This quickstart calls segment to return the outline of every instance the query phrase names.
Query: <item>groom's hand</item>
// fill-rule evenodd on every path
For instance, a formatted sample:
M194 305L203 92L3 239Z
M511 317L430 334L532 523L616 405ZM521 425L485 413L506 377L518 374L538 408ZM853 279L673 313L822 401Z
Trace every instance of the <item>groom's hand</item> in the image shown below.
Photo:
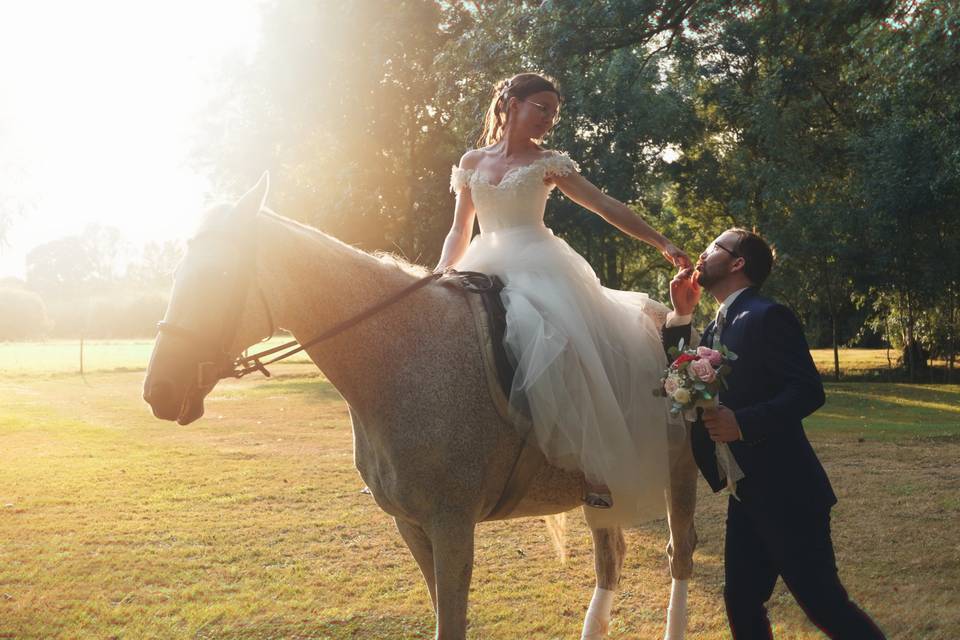
M708 408L703 411L702 417L704 425L707 430L710 437L714 442L730 442L743 439L740 428L735 415L733 411L727 407L721 405L716 408Z
M694 276L695 271L691 266L680 270L670 283L670 292L671 302L676 314L683 316L692 314L694 309L699 302L701 294L701 289Z

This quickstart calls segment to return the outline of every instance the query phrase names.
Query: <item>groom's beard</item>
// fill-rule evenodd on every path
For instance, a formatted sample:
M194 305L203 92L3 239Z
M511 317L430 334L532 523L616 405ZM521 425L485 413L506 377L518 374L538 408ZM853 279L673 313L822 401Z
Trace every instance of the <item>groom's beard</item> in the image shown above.
M697 273L697 283L703 288L709 291L713 285L715 285L719 280L718 274L711 274L709 271L703 270L707 265L701 265L700 269Z

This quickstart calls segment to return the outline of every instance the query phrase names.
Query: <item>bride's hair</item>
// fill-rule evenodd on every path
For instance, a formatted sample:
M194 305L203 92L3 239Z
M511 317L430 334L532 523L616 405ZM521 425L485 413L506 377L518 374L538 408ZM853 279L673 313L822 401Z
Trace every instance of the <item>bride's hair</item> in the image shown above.
M488 146L497 142L502 138L508 115L507 109L510 98L515 98L520 101L533 94L545 91L553 92L562 100L556 81L552 78L543 74L531 73L520 73L509 79L500 80L494 87L493 96L485 117L483 131L477 141L478 147Z

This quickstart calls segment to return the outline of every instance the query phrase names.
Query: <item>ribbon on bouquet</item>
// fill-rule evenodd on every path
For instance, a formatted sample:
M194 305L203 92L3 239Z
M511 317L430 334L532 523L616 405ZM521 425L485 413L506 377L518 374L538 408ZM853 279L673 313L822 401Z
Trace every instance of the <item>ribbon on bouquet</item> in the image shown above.
M744 471L740 468L727 443L717 442L715 448L715 454L721 481L726 481L726 489L735 499L740 500L736 493L736 482L745 477ZM697 411L706 408L718 408L719 400L716 396L709 401L700 401L692 408L685 411L683 416L692 424L699 416Z

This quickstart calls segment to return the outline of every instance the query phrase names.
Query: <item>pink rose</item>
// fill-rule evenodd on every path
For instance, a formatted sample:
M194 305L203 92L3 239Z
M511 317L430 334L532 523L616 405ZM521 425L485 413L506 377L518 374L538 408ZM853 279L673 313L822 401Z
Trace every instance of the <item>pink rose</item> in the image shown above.
M701 358L690 363L688 370L690 371L691 377L695 377L705 383L712 383L716 377L716 373L710 361L705 358Z
M710 364L716 367L720 366L722 363L722 353L707 347L701 346L697 348L697 355L708 360Z

